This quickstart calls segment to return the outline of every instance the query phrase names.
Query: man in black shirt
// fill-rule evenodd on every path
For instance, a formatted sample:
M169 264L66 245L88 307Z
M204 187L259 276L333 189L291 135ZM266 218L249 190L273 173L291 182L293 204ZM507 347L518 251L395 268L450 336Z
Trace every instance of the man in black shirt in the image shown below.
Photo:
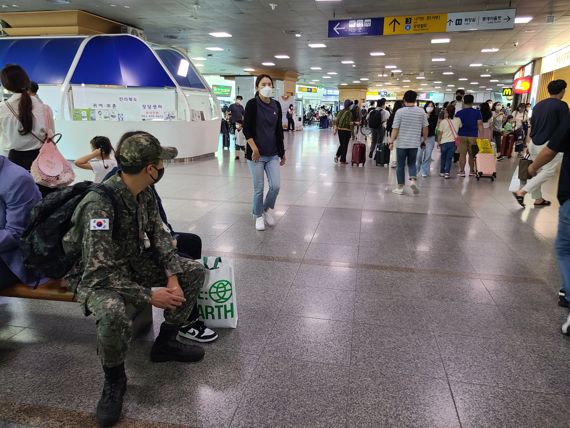
M555 80L548 83L549 98L539 102L535 107L531 118L530 131L527 135L527 146L532 160L535 159L544 148L552 137L554 133L564 121L568 119L569 110L568 105L561 99L564 97L567 85L564 80ZM550 201L543 199L541 188L543 184L554 177L562 161L562 153L556 156L538 172L536 176L527 182L523 183L523 187L513 194L519 204L524 207L524 196L529 192L535 200L534 205L538 207L550 205Z
M235 123L238 121L243 121L245 111L244 106L240 104L243 100L243 96L239 95L235 98L235 102L229 106L229 110L231 114L230 123L230 132L233 134L235 131Z
M570 115L567 115L565 120L561 123L558 129L554 132L552 137L538 156L529 167L529 173L531 176L536 174L539 169L550 162L558 156L563 154L562 166L558 186L558 191L557 196L560 204L559 217L559 224L556 245L557 256L560 270L562 276L563 282L559 295L559 305L563 307L568 307L570 302L570 185ZM570 314L567 320L562 327L562 332L570 336Z

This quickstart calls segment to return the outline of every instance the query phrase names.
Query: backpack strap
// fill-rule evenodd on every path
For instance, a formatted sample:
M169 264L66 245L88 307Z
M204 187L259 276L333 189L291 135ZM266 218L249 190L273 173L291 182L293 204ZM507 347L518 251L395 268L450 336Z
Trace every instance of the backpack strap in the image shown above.
M21 124L19 117L12 106L10 104L7 100L5 103L8 108L20 123ZM43 144L45 140L40 138L36 134L31 131L30 130L30 134Z
M115 193L112 189L108 186L104 184L97 184L93 185L91 190L107 198L112 205L114 218L113 219L113 228L112 233L113 237L116 237L120 227L119 202Z

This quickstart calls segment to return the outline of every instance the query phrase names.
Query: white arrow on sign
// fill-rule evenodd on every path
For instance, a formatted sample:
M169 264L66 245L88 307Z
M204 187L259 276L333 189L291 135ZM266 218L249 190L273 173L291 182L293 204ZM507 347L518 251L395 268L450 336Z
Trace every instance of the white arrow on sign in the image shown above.
M337 23L333 29L337 34L337 35L341 35L340 34L338 30L344 30L347 28L345 27L339 27L340 23L341 22Z

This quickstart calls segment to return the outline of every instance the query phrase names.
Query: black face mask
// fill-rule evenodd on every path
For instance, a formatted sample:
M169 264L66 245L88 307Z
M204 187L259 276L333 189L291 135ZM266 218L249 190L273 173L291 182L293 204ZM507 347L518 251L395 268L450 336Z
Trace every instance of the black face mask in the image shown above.
M155 184L159 182L162 178L164 175L165 170L164 167L159 169L153 166L157 171L158 173L158 175L156 179L151 175L149 174L154 183Z

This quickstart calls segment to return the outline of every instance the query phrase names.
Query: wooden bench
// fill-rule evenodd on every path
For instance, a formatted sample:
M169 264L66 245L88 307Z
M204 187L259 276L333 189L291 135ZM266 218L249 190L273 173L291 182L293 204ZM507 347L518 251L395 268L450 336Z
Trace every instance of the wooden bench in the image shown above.
M51 280L46 283L41 285L36 288L23 284L17 284L6 288L0 289L0 297L9 297L66 302L75 302L75 296L73 292L69 291L63 280ZM133 335L138 336L146 334L151 327L153 322L152 315L152 308L150 304L143 310L137 312L135 308L131 305L127 305L127 313L133 322Z

